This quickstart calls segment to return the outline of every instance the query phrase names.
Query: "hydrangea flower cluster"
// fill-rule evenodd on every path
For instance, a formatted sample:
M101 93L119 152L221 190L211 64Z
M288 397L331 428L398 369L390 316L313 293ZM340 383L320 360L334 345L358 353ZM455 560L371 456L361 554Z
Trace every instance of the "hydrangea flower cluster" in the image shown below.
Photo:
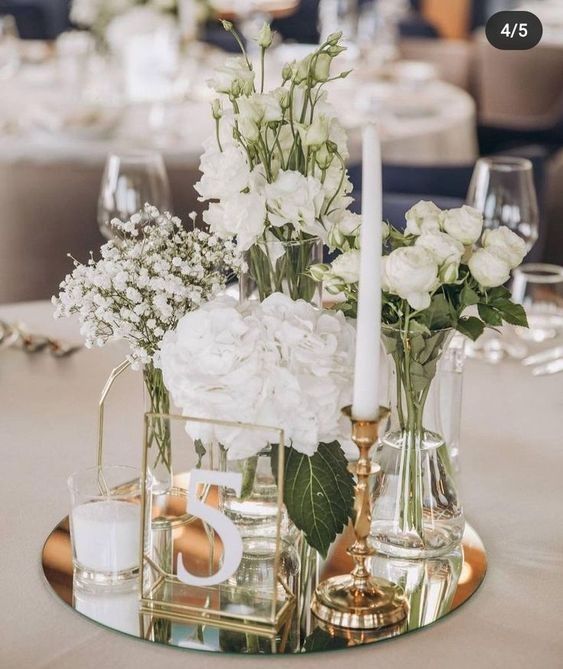
M385 254L382 259L382 286L384 293L384 319L388 324L397 325L403 323L406 315L433 329L437 327L456 327L472 338L479 336L485 325L500 326L503 320L518 325L525 325L525 315L518 306L511 303L508 291L501 287L508 281L511 271L521 263L526 253L526 243L506 226L483 231L483 214L469 206L442 211L433 202L421 201L405 213L406 225L404 233L390 226L385 226ZM352 249L337 257L331 265L315 265L310 272L318 280L323 280L326 289L332 294L345 294L344 311L356 315L360 255L357 250ZM480 319L462 316L466 307L476 305Z
M330 81L347 76L348 72L332 76L330 70L333 59L346 49L340 45L341 33L332 34L318 49L301 61L287 64L283 67L281 86L269 92L264 92L264 53L271 44L272 36L269 26L265 25L258 39L262 55L262 69L259 82L255 71L244 51L242 56L230 58L217 72L210 85L220 96L213 102L212 109L216 124L216 137L207 142L200 166L202 177L196 187L202 201L210 202L203 219L220 238L236 238L240 250L245 251L262 242L293 241L319 237L328 246L342 248L346 238L358 235L360 218L348 211L351 187L345 164L347 156L346 134L327 100L325 86ZM223 110L224 100L230 101L231 110ZM229 22L224 22L227 29L233 31Z
M61 283L59 296L53 298L56 319L77 315L87 347L102 346L112 340L125 339L130 345L130 361L136 366L152 363L164 334L175 327L179 319L187 312L198 308L225 288L227 276L241 270L241 259L233 243L219 240L215 235L196 229L186 230L179 219L146 204L144 210L125 222L114 219L112 225L120 237L101 246L101 259L90 258L86 265L74 260L75 268Z
M294 301L281 293L275 293L261 302L239 303L232 298L220 297L185 315L178 323L176 330L165 335L161 347L160 360L164 381L175 403L186 415L203 418L212 416L218 419L279 427L284 430L286 444L309 456L316 452L320 443L339 442L343 448L351 446L349 421L340 410L351 403L355 339L355 329L341 313L320 310L303 300ZM250 433L239 428L213 427L190 423L187 428L191 437L206 442L215 437L227 450L230 460L255 456L275 438L261 431Z

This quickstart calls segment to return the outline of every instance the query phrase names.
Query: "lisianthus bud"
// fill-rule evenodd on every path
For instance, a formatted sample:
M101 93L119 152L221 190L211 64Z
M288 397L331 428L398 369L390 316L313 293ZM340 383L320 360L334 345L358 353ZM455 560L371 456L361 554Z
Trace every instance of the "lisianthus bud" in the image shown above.
M266 49L271 46L273 37L270 25L268 23L264 23L261 29L257 39L257 43L261 48Z
M325 170L329 168L334 158L334 154L331 152L329 150L326 143L317 150L315 155L315 159L317 164L321 170Z
M222 25L225 30L230 32L233 28L233 23L229 21L225 20L221 20Z
M383 241L387 240L389 238L390 234L390 230L389 225L388 223L382 222L382 237Z
M313 75L315 80L319 82L327 81L330 75L330 69L332 58L328 53L321 53L316 57Z
M326 116L320 115L315 118L313 122L306 131L305 140L306 146L316 149L325 144L328 139L329 131L329 122Z
M439 278L441 282L445 284L449 284L453 283L458 280L459 270L459 262L453 261L442 266L439 271Z
M329 35L326 40L326 43L331 45L335 45L339 42L342 37L342 31L338 31L330 34Z
M346 47L345 47L337 45L335 46L331 46L327 49L327 53L329 53L333 58L337 56L347 50Z
M311 63L312 53L305 58L297 64L296 70L294 76L294 81L298 84L304 81L309 77L309 72Z
M313 280L319 282L323 281L326 274L330 269L329 265L325 264L318 264L312 265L309 269L309 273Z
M282 71L282 78L284 82L288 81L293 78L294 73L294 69L293 64L287 63L283 66Z
M214 120L218 120L222 117L223 113L222 105L220 99L217 98L212 101L212 113Z

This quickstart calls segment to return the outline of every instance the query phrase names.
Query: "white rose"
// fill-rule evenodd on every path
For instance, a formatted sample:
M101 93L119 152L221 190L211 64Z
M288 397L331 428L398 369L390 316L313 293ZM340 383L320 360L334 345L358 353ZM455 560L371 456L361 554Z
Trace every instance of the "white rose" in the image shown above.
M406 300L412 308L418 310L427 308L430 304L431 299L430 294L438 287L438 266L433 257L426 249L414 246L396 249L382 259L382 281L383 289Z
M202 174L200 181L195 186L195 190L200 194L200 200L221 199L236 194L248 187L250 179L250 172L246 155L239 146L232 144L224 145L222 153L218 147L215 139L207 140L205 150L201 158L200 167Z
M500 226L499 228L485 231L482 238L482 243L483 247L503 260L513 269L521 264L527 252L526 244L524 240L506 226Z
M324 197L323 188L319 180L311 176L307 177L296 171L280 171L276 180L272 183L265 186L265 193L270 223L277 228L290 223L298 232L302 231L315 236L326 237L326 232L323 226L318 221Z
M412 235L421 235L422 233L437 232L440 230L440 222L442 211L438 208L436 204L430 201L420 201L405 213L406 225L406 232Z
M264 198L259 194L252 191L248 193L237 193L226 198L219 203L211 203L208 209L203 215L204 222L209 225L211 231L221 238L226 239L236 236L239 250L246 251L262 236L265 226L266 211Z
M468 264L471 273L478 283L485 288L490 288L499 286L503 284L509 279L510 273L510 267L508 263L502 259L495 253L487 249L478 249L470 258Z
M227 58L225 65L215 70L215 77L208 81L208 85L217 92L226 94L236 91L240 95L249 95L253 92L254 86L254 71L249 69L243 56Z
M443 230L466 246L475 243L479 238L481 234L483 226L483 217L480 211L467 205L465 205L460 208L448 210L443 215Z
M338 256L332 263L332 273L342 279L349 284L356 283L359 281L360 265L360 252L356 250L352 250Z
M464 252L464 248L463 244L444 232L432 232L430 233L424 233L419 236L415 242L415 246L425 248L434 258L438 265L449 264L457 261L459 264Z

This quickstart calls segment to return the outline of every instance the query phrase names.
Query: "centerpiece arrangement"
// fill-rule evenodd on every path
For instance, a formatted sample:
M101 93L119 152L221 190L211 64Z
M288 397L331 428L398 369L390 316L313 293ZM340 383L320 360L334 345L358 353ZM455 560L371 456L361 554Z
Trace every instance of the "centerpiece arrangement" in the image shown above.
M209 83L219 96L213 103L213 114L216 124L216 136L208 141L201 162L202 179L195 185L201 200L210 202L203 219L214 233L223 238L236 238L239 250L244 253L248 270L241 278L241 297L263 299L275 292L282 292L295 299L320 302L319 286L308 272L310 266L322 260L322 246L346 235L358 234L359 218L349 211L351 184L348 178L345 162L347 158L346 135L327 99L326 88L331 81L348 76L349 72L331 74L332 60L344 51L340 34L333 34L304 60L284 65L278 88L265 92L264 57L273 40L269 26L265 25L258 39L260 50L260 71L256 72L231 24L223 22L241 44L243 56L230 58Z
M510 272L522 262L526 252L525 242L506 227L483 231L483 216L469 206L442 212L434 203L421 201L406 213L406 228L401 231L387 224L384 229L384 252L381 269L382 305L382 343L389 357L392 424L375 456L385 475L373 507L372 540L380 551L400 557L425 557L442 553L458 543L463 533L464 520L448 449L443 436L438 385L435 381L440 360L455 330L476 341L487 326L496 327L506 323L518 326L527 326L524 309L511 301L509 291L502 286L510 278ZM319 265L311 269L312 275L323 280L328 291L343 296L337 306L353 317L357 313L360 252L351 250L339 256L331 265Z

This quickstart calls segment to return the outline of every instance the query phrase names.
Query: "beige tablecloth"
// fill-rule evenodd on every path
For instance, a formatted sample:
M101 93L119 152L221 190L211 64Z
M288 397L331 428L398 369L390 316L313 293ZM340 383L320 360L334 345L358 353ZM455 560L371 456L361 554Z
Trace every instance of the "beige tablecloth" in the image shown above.
M261 669L270 664L280 669L319 667L334 669L349 667L460 669L555 669L562 666L563 640L561 633L563 586L562 474L563 375L537 378L512 361L494 367L470 360L466 372L462 437L463 491L467 517L481 535L489 554L489 572L479 592L461 609L428 629L367 648L311 656L261 659L190 652L158 647L103 629L67 608L47 587L41 570L40 557L43 541L69 508L65 480L70 471L94 464L97 397L110 369L122 359L122 351L112 349L81 352L69 359L59 361L42 354L31 357L14 350L0 350L0 437L2 445L0 588L2 603L0 610L0 666L4 669L141 669L148 667L219 669ZM114 407L108 416L113 462L135 464L140 456L141 381L132 374L114 392L119 405L119 421ZM68 323L52 322L50 305L37 303L0 308L0 318L21 319L40 332L76 337L76 329Z

